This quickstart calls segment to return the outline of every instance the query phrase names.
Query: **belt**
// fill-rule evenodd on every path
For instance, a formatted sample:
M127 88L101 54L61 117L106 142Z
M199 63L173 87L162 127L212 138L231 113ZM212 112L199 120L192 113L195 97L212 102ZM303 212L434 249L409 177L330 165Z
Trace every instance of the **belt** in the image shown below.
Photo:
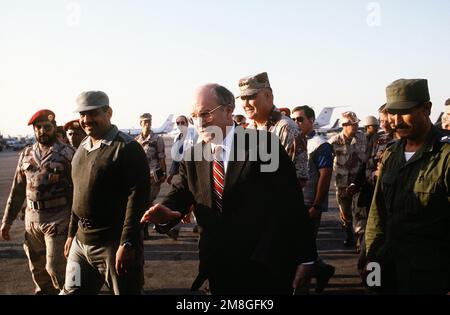
M68 201L66 197L59 197L61 198L57 198L49 200L41 201L37 201L27 200L27 204L29 209L34 210L45 210L51 208L59 207L67 205Z

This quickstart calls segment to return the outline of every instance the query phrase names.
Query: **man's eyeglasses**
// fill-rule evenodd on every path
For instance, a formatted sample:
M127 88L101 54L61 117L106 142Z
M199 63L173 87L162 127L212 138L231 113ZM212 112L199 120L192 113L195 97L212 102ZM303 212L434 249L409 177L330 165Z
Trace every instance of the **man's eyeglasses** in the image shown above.
M296 117L292 117L292 119L296 122L302 123L304 121L304 117L300 116Z
M179 125L186 125L186 122L184 121L177 121L176 124Z
M38 130L43 128L45 131L49 131L54 127L53 124L49 123L45 123L47 124L36 124L34 125L34 129Z
M197 113L192 113L189 118L190 118L191 123L195 124L199 119L203 122L205 122L206 123L211 121L213 117L212 114L215 111L221 107L226 105L220 105L212 109L213 110Z

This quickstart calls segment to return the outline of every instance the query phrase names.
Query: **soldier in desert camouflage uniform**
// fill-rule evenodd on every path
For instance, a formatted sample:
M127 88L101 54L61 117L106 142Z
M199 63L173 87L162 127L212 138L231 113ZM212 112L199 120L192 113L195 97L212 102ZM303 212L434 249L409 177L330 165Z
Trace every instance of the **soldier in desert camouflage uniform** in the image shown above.
M151 130L152 115L148 113L145 113L140 116L140 124L142 128L142 133L135 138L135 139L143 148L146 154L150 170L150 182L151 184L150 199L151 206L159 193L161 184L165 181L166 176L165 151L165 147L163 138L153 133ZM146 224L144 230L144 238L149 239L148 230L148 224Z
M329 143L331 144L334 157L334 164L333 168L335 172L336 192L340 213L340 218L347 235L344 245L350 247L354 245L354 233L361 233L363 228L360 222L365 221L366 215L363 207L357 207L357 201L359 196L359 192L351 192L348 189L353 182L362 164L366 162L366 154L367 146L365 134L357 130L359 120L354 112L343 112L340 124L343 126L343 131L329 139Z
M32 117L27 125L33 125L37 143L26 147L20 156L11 191L6 207L1 228L2 239L10 240L9 230L21 209L25 199L27 204L25 216L25 237L24 248L29 260L29 265L36 288L36 294L57 294L63 288L64 282L66 262L64 255L64 244L66 239L72 199L71 162L74 152L71 147L58 141L56 137L56 126L54 113L49 110L40 110Z
M282 115L280 111L273 105L273 96L267 73L265 72L256 75L243 78L239 81L240 97L243 101L243 107L247 115L254 122L246 128L266 130L277 135L295 165L297 177L303 186L308 178L308 157L306 149L306 142L295 122L289 117Z

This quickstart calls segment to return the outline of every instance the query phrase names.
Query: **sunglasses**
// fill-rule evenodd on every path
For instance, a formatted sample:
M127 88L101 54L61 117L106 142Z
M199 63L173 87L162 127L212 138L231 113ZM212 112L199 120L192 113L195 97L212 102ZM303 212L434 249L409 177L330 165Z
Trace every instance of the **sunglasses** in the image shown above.
M186 122L184 121L177 121L176 124L179 125L186 125Z
M296 117L292 117L292 118L295 122L299 122L300 123L304 121L304 117L300 116Z

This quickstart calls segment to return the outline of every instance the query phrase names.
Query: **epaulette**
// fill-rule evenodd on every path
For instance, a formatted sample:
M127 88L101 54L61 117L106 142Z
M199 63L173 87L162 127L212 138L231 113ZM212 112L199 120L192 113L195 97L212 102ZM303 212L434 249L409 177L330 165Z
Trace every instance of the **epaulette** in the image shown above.
M117 135L117 137L124 141L125 144L127 144L131 142L135 141L135 139L129 135L121 131L119 131Z
M280 111L274 107L273 108L271 112L267 121L266 125L268 128L275 125L281 118L281 114L282 115Z

